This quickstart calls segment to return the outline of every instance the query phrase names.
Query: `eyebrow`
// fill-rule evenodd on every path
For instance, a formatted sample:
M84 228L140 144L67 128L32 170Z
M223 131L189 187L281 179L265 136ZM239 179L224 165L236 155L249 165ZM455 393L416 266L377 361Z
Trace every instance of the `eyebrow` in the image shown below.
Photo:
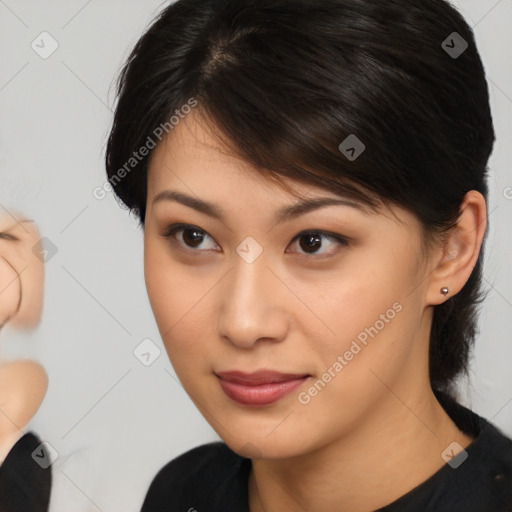
M321 208L334 205L339 205L352 207L362 211L366 210L362 204L348 199L328 197L320 197L296 203L278 210L274 218L275 223L278 224L291 219ZM216 205L211 203L185 194L177 191L167 190L163 190L153 198L152 203L154 205L159 202L166 201L171 201L176 202L196 210L220 221L225 222L225 215L222 209Z

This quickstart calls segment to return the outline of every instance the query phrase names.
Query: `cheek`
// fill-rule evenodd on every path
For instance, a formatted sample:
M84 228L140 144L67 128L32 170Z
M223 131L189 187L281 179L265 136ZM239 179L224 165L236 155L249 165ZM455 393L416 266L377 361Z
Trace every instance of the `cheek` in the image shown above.
M412 292L411 280L417 275L416 264L407 257L400 257L380 251L380 254L374 254L346 267L318 293L306 295L307 289L303 289L302 295L321 320L323 326L316 321L324 335L315 334L309 338L317 340L310 348L315 352L320 366L327 370L339 361L338 356L342 357L344 379L338 379L339 384L353 385L355 381L362 383L368 380L370 368L396 368L406 360L413 346L412 339L419 328L419 322L421 315L419 296L421 291Z
M162 243L146 235L144 246L144 275L148 295L157 323L162 334L166 333L176 325L181 317L185 315L188 303L190 304L195 293L194 286L195 281L187 279L187 275L177 264L173 263Z
M183 366L200 365L200 358L204 359L205 349L204 342L208 340L208 335L204 330L204 326L213 324L210 320L204 317L205 312L201 309L201 299L205 297L212 285L196 276L193 268L186 271L183 266L171 260L166 252L158 242L146 239L144 249L144 272L147 291L152 310L163 342L170 360L178 374Z
M180 320L185 314L184 306L188 301L187 296L190 292L190 288L184 281L183 274L173 267L163 253L159 244L146 237L144 248L144 273L147 292L151 307L163 342L168 352L170 340L176 339L176 332L181 329Z
M389 316L394 318L396 312L393 306L397 301L401 303L404 295L403 291L404 287L403 277L393 275L393 271L377 269L375 263L361 261L354 265L348 265L340 271L333 273L332 278L324 281L322 285L296 282L293 286L305 304L315 313L314 324L318 326L318 332L324 332L324 341L321 345L329 349L342 349L361 333L378 322L380 327L380 315L385 314L389 310Z

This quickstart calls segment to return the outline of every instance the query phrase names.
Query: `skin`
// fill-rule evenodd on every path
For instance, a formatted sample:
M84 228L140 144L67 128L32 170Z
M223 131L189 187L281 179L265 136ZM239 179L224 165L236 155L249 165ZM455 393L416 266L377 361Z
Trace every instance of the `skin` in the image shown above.
M40 235L34 221L26 219L23 214L14 212L0 214L0 325L8 323L11 327L30 328L37 326L42 316L44 280L44 267L42 259L35 254L43 250L40 240Z
M39 231L33 221L25 219L22 214L10 212L0 216L0 325L8 324L12 328L33 328L40 322L43 304L44 272L43 262L32 249L42 250ZM0 465L14 445L24 434L23 429L39 409L48 388L48 377L44 367L34 361L26 360L4 361L0 354Z
M276 225L273 218L277 209L297 202L299 198L338 197L331 192L292 182L294 194L268 179L224 148L195 113L188 115L154 151L149 166L144 246L146 283L150 302L169 358L186 392L229 448L253 460L249 484L250 512L281 510L319 512L345 509L354 512L367 512L389 504L431 476L445 464L440 454L455 440L465 449L473 439L459 431L432 394L428 373L428 341L434 306L461 290L475 264L486 227L486 206L482 195L472 190L464 199L460 221L448 240L425 251L418 219L402 208L386 205L378 213L345 205L328 206ZM238 369L247 372L263 369L312 375L306 383L273 405L255 408L237 404L223 393L214 372ZM403 309L306 405L297 400L300 392L307 391L350 346L353 340L398 301ZM213 203L225 212L222 222L175 201L153 201L156 195L169 188ZM307 238L295 239L303 230L325 231L349 238L349 245L339 245L327 235L309 251ZM250 235L264 251L253 263L247 263L235 250ZM202 230L197 234L181 231L171 238L162 236L170 224L183 223ZM451 290L445 298L439 291L445 285Z

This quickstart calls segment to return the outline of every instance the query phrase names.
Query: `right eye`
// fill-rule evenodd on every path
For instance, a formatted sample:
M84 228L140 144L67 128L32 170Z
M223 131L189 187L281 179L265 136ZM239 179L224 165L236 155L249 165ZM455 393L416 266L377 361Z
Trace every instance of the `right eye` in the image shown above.
M12 241L19 241L19 239L13 235L10 234L6 232L0 232L0 239L2 239Z
M174 246L178 245L178 248L184 250L193 251L200 247L204 240L204 238L210 236L203 230L195 226L184 224L176 224L168 226L162 236L170 240L170 243ZM202 250L212 250L207 248Z

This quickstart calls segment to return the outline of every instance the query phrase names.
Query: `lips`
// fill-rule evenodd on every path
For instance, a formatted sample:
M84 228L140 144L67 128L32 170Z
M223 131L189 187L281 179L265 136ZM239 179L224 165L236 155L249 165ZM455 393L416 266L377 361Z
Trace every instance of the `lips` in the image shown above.
M273 404L290 393L304 382L310 376L307 374L294 374L277 372L269 370L263 370L252 373L246 373L238 371L218 372L215 374L219 379L219 384L226 395L233 400L243 405L262 406Z

